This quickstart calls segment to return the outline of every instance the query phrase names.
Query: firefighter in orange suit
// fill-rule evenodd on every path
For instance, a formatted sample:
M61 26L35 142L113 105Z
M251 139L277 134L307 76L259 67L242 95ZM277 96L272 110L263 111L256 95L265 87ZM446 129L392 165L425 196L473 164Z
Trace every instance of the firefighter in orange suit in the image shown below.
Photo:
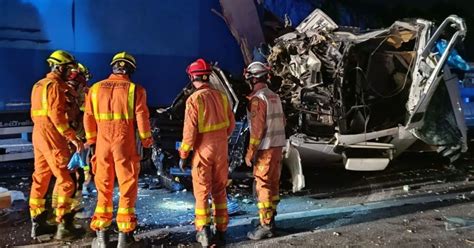
M211 222L210 215L210 207L208 201L210 195L212 196L215 230L215 242L221 244L225 242L224 238L228 222L226 187L228 176L228 146L227 141L235 126L234 117L226 95L219 91L209 87L209 78L212 70L210 65L202 59L198 59L187 67L187 73L196 90L186 101L186 106L182 142L179 150L180 156L180 166L182 170L192 148L194 155L192 161L192 178L195 201L195 226L197 231L196 238L204 248L210 245L211 240L210 226Z
M55 209L56 219L58 223L55 238L63 240L73 238L79 233L73 226L73 216L70 211L71 198L75 190L75 186L67 168L68 163L71 156L68 143L72 143L75 147L76 151L80 152L83 148L83 144L76 137L74 130L69 126L66 114L66 99L65 92L67 88L65 81L69 80L76 66L76 61L72 55L62 50L57 50L51 54L47 60L51 69L45 78L40 80L33 86L31 98L31 117L34 123L33 133L34 161L34 170L29 203L32 222L32 238L47 233L54 232L53 228L46 223L47 215L45 208L45 196L47 192L51 176L56 176L57 202Z
M73 71L70 79L66 83L67 87L65 91L66 101L66 115L68 119L70 127L75 131L77 138L83 142L85 141L85 135L83 125L83 114L85 97L87 89L87 81L92 77L88 69L82 63L77 63L77 68ZM86 176L90 172L84 168L74 168L70 173L72 178L76 185L76 189L71 202L71 212L76 213L82 208L81 201L82 203L82 193L83 185ZM57 204L57 188L55 187L53 191L52 202L54 208ZM74 149L76 149L70 145L70 150ZM81 152L85 153L86 151Z
M92 243L92 247L106 247L109 241L109 231L113 216L113 202L114 180L116 175L118 181L120 197L116 220L119 231L118 247L131 247L139 244L134 241L133 232L138 224L135 213L135 206L138 188L139 164L140 158L136 149L136 128L138 128L138 133L144 147L149 148L153 142L150 129L149 114L146 101L146 92L144 88L132 82L129 76L136 70L136 62L133 56L125 52L120 52L113 57L111 64L113 73L106 79L94 84L90 89L87 96L84 117L84 125L88 144L96 147L92 165L95 176L95 183L98 193L97 203L90 227L96 231L97 237Z
M279 198L280 165L282 156L282 150L286 143L285 132L285 119L280 98L277 94L272 91L266 86L269 78L269 68L264 64L260 62L253 62L247 68L244 75L252 90L248 110L248 117L250 129L250 138L249 145L245 159L245 163L249 166L254 165L254 175L258 200L260 223L254 231L247 233L250 239L257 240L274 236L275 225L274 219Z

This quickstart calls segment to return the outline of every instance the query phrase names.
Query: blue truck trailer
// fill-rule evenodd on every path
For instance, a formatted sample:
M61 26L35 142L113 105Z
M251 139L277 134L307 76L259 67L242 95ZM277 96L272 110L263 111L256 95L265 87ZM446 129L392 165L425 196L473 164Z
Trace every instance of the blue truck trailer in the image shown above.
M101 1L87 0L0 0L0 74L2 78L0 84L0 111L29 110L30 93L32 85L46 74L48 69L45 59L53 50L60 49L72 52L78 60L88 66L93 75L92 83L107 77L110 72L110 61L115 52L126 51L137 57L138 68L132 79L147 89L149 105L153 107L168 105L187 82L185 68L189 63L199 57L203 57L210 61L218 62L221 67L233 73L241 73L243 65L242 56L237 43L223 20L210 10L215 9L220 11L219 0L143 0L139 1L119 0L105 0Z

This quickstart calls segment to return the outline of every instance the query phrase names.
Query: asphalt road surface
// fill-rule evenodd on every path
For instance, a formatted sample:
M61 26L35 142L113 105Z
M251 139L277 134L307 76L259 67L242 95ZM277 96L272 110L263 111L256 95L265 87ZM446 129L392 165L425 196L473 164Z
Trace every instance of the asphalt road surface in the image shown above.
M329 246L338 247L472 247L474 242L474 210L473 206L474 192L474 164L472 159L467 157L454 166L447 165L442 159L426 155L406 155L381 172L354 172L346 171L341 168L305 168L306 188L301 192L295 194L288 191L291 187L286 181L282 181L281 202L278 209L277 224L277 237L268 240L257 242L247 240L246 233L252 229L257 216L257 209L252 192L252 181L248 179L233 181L229 189L233 212L228 232L228 247L325 247ZM150 189L149 185L155 180L154 176L141 177L137 206L137 213L140 223L135 237L140 239L149 247L179 247L183 246L200 247L194 242L193 213L193 198L191 190L172 192L164 188ZM42 242L34 241L29 238L30 225L26 201L16 201L11 208L0 212L0 246L23 246L40 247L61 246L88 247L94 235L90 230L84 238L70 243L61 243L45 238ZM20 163L1 164L0 187L23 192L27 197L31 181L32 161L24 161ZM94 191L91 195L83 200L84 210L77 222L86 228L95 203ZM113 200L118 201L118 192Z

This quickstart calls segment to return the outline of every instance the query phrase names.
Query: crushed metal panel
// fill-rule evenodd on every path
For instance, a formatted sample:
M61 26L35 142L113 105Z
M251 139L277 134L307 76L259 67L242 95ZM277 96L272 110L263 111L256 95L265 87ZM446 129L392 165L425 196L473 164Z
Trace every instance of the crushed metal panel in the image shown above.
M288 140L286 146L284 150L284 155L285 153L282 163L284 165L286 165L290 172L292 181L292 189L293 193L300 191L305 187L305 178L303 172L300 154L296 148L292 146L290 141Z
M451 51L456 43L463 40L467 30L463 19L453 15L447 17L427 41L423 40L426 44L420 43L418 60L416 64L420 69L415 66L414 79L411 88L409 101L407 105L410 116L406 126L409 130L421 126L423 121L424 114L433 94L442 78L440 73L444 66ZM436 42L449 26L457 30L451 37L445 51L438 60L432 51Z
M450 97L451 103L455 117L457 126L462 136L461 138L462 142L462 152L466 152L468 148L467 143L467 127L466 122L464 118L464 111L462 106L458 81L459 80L457 76L451 73L451 72L446 65L444 71L444 76L447 90Z
M213 71L210 77L209 81L211 85L211 87L225 93L230 103L231 108L235 114L236 110L236 109L239 103L239 99L238 98L227 79L227 78L220 68L216 66L213 66Z
M357 171L380 171L385 169L388 165L390 161L390 159L386 158L348 158L345 163L345 168L346 170Z
M394 31L393 29L391 34L387 39L387 43L398 49L403 45L401 44L408 42L413 39L415 38L416 34L414 31L403 30L401 31L395 29Z
M332 31L338 29L338 25L328 16L321 10L320 9L316 9L299 24L296 28L297 32L304 33L310 30L320 30L324 29L328 31Z
M396 137L399 133L399 127L395 127L395 128L388 129L366 133L356 134L342 135L338 133L335 133L335 137L337 141L337 144L344 145L349 145L367 141L387 136L391 136Z
M237 1L233 0L219 0L222 7L222 17L230 29L232 34L239 43L244 59L247 64L252 62L252 54L253 48L258 46L265 41L259 18L254 0L241 0Z

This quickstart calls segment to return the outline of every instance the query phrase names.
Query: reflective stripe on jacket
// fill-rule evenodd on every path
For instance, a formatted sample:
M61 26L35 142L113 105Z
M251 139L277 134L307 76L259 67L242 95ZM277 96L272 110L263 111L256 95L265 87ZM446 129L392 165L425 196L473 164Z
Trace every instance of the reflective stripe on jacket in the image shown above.
M282 107L281 101L278 95L269 89L270 88L265 87L256 92L253 97L256 97L264 101L266 106L266 119L264 125L265 125L263 137L259 141L259 137L252 137L252 124L251 122L252 118L252 114L248 111L248 117L251 136L250 144L258 146L258 150L264 150L268 149L272 147L280 147L285 146L286 142L285 129L285 119Z
M139 136L142 141L151 138L151 131L149 119L149 112L146 103L146 92L144 88L129 81L129 77L122 75L116 75L112 74L108 79L99 82L93 85L89 91L86 102L86 109L84 115L84 124L86 133L86 137L89 143L94 143L97 136L97 124L106 121L125 121L132 125L136 122Z
M67 104L65 94L66 86L59 76L53 73L48 73L47 77L37 82L33 87L31 97L31 117L34 123L43 122L41 121L51 122L59 133L67 139L75 139L75 132L70 128L66 113L66 106Z
M202 135L220 130L226 129L228 135L230 135L234 127L235 123L232 111L229 105L229 101L224 93L211 88L207 85L204 85L191 95L186 102L186 110L183 131L183 138L180 151L185 152L189 152L195 144L196 139L198 135Z

